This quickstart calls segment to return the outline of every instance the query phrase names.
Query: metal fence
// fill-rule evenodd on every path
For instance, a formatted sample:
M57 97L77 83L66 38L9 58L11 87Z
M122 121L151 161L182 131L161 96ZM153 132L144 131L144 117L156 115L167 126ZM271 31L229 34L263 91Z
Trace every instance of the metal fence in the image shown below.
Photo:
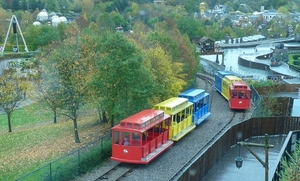
M95 141L68 154L37 169L15 180L18 181L30 181L34 180L53 181L51 180L60 181L66 181L73 180L75 177L85 173L101 163L111 155L111 132Z

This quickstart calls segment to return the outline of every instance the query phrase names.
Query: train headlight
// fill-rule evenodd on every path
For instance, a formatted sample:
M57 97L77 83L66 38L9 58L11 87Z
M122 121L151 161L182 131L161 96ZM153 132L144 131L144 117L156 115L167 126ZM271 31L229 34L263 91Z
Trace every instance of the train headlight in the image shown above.
M127 151L129 150L125 149L124 148L123 153L127 154L129 152Z
M239 101L239 104L242 104L242 101Z

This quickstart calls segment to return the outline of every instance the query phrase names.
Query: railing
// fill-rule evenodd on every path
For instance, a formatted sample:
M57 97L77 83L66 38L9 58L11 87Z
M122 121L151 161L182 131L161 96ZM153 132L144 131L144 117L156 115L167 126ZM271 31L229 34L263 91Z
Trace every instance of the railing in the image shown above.
M278 166L273 170L270 170L270 173L274 173L272 179L272 181L279 181L280 176L278 174L281 170L281 160L286 157L288 161L289 159L287 156L287 152L290 156L295 151L293 150L296 143L297 142L295 141L300 139L300 132L299 130L297 131L290 131L288 135L287 136L285 143L284 143L278 156L275 164Z
M209 147L202 153L198 156L196 158L193 162L189 163L189 167L176 177L176 180L180 181L197 180L201 180L214 165L230 150L232 145L234 145L238 142L254 136L259 136L267 134L270 135L288 134L292 130L300 130L300 117L256 117L237 124L228 129L227 131L211 143ZM269 175L274 175L277 173L269 172ZM189 174L193 172L193 175Z
M250 85L251 93L251 103L254 104L255 108L252 113L251 117L257 117L261 116L261 97L257 90L255 89L253 85Z

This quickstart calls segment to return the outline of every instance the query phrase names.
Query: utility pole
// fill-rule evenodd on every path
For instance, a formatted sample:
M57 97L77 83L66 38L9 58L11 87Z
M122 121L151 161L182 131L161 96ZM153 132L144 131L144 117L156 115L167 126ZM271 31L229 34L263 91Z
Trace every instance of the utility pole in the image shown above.
M245 142L239 142L237 143L238 145L246 147L249 151L265 168L265 181L268 181L268 172L269 168L268 157L269 157L268 152L269 148L274 148L274 145L269 145L269 141L268 134L265 134L265 144L260 144ZM249 146L257 147L261 147L265 148L265 161L264 161L260 158L258 156L254 151L249 148ZM240 156L236 158L236 164L238 168L242 167L242 164L243 160Z

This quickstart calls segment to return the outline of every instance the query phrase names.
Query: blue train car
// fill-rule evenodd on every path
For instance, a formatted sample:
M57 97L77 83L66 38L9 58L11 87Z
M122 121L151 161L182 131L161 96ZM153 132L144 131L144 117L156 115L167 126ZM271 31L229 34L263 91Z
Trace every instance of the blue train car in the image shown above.
M193 103L193 121L196 126L200 125L201 123L211 116L210 107L210 97L208 93L201 89L190 89L178 95L178 97L186 98L190 101L189 102Z
M233 76L234 74L233 72L227 71L217 71L219 72L215 73L215 87L217 91L221 93L223 92L222 89L222 82L224 77L231 75Z

